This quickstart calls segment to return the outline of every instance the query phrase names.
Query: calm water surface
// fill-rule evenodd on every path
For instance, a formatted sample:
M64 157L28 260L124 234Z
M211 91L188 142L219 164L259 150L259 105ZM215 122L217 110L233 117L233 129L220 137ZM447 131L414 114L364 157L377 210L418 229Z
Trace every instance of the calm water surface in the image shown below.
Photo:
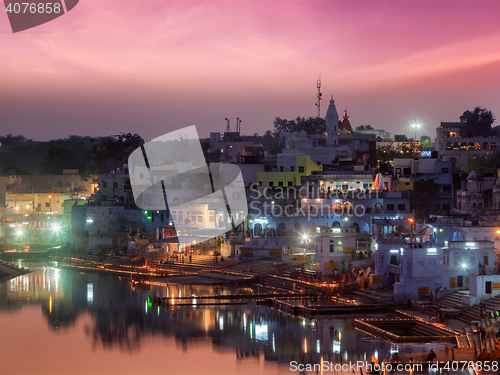
M148 301L148 296L168 296L175 303L201 302L201 300L178 300L179 297L234 293L235 289L210 286L182 286L176 285L139 287L132 285L128 279L81 273L50 268L36 268L33 273L18 277L0 284L0 323L2 335L0 342L0 373L101 374L252 374L301 373L291 370L290 362L315 364L322 360L334 363L346 363L356 361L384 360L391 349L390 344L372 338L353 328L353 320L348 318L309 320L287 315L265 307L258 307L254 304L219 306L160 307ZM325 372L325 374L353 374L349 372Z

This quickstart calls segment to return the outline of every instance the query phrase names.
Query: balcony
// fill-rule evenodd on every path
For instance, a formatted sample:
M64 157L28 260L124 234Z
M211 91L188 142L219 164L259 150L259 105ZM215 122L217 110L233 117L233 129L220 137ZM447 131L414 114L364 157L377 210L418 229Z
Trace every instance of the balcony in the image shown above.
M399 265L389 264L388 267L388 272L394 273L395 274L400 275L400 267Z

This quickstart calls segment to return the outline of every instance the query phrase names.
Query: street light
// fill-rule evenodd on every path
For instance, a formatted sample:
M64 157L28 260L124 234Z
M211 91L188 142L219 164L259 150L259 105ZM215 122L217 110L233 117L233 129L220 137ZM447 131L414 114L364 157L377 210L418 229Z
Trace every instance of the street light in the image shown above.
M309 237L307 233L306 233L302 235L302 241L304 244L304 249L303 253L304 258L304 262L307 263L306 251L306 247L308 247L308 242L310 241ZM303 262L303 266L304 268L304 264Z
M415 132L414 142L415 141L416 143L416 138L417 128L419 128L422 126L419 124L412 124L411 127L414 128Z

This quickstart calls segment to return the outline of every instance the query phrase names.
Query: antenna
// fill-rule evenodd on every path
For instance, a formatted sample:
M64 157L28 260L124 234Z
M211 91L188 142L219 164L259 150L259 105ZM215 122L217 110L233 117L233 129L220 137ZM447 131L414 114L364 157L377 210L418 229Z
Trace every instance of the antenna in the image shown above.
M241 119L239 118L237 118L236 127L236 132L239 133L240 133L241 127Z
M226 132L229 133L230 131L230 119L226 118L225 117L226 123Z
M318 89L317 96L317 103L315 104L317 107L317 117L321 117L320 102L322 98L321 87L321 81L320 77L317 81L317 91Z

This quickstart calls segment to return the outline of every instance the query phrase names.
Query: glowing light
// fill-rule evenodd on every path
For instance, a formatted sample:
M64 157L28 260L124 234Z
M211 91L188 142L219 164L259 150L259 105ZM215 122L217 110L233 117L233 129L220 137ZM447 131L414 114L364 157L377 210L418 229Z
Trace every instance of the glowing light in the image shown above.
M92 302L93 304L93 283L88 283L87 286L87 302L91 304Z
M93 218L90 217L86 219L86 223L91 224L93 223Z
M266 341L268 340L268 325L266 324L256 324L255 327L255 337L257 340Z
M475 247L476 245L476 243L467 242L466 245L467 246L471 247Z
M467 264L466 263L462 263L462 268L465 268L463 269L467 268Z
M341 345L340 347L340 342L336 341L333 341L333 353L340 353Z
M23 231L19 229L19 231L18 229L15 233L19 236L21 236L23 233Z
M54 224L52 229L53 229L55 233L56 231L56 233L60 231L60 227L59 224Z
M428 253L436 253L437 249L435 248L429 248L428 251Z
M306 234L302 234L304 235L302 237L304 241L307 241L309 238L310 237Z
M52 297L50 294L49 299L49 314L53 313L52 312Z

